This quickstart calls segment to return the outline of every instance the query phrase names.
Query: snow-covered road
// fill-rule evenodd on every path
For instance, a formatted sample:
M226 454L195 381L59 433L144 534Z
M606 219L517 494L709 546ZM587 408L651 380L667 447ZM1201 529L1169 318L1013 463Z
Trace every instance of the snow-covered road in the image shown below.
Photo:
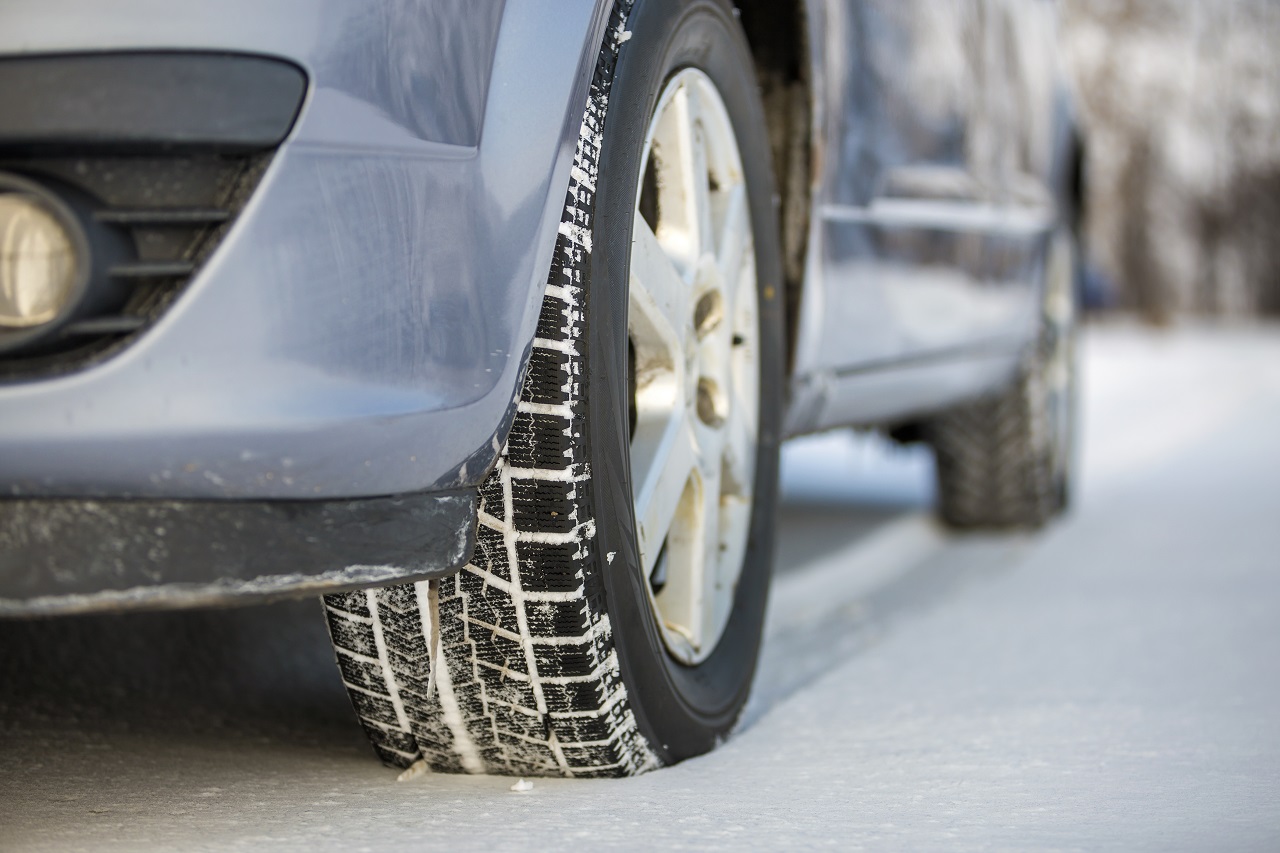
M832 435L788 448L779 571L758 687L738 734L712 755L628 781L537 780L529 792L512 793L511 780L427 775L402 783L373 760L345 702L314 601L228 611L0 623L0 850L281 850L810 848L932 850L1280 850L1280 329L1190 330L1161 335L1113 326L1087 336L1085 485L1075 514L1039 537L953 537L928 521L928 457Z

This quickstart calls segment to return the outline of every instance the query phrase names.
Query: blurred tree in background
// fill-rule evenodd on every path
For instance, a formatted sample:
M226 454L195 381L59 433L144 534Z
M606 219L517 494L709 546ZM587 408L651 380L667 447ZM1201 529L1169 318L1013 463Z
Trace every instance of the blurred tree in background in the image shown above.
M1063 11L1064 54L1074 78L1087 137L1088 204L1087 243L1094 259L1116 284L1119 304L1163 323L1183 313L1241 316L1259 313L1280 314L1280 3L1275 0L1064 0Z

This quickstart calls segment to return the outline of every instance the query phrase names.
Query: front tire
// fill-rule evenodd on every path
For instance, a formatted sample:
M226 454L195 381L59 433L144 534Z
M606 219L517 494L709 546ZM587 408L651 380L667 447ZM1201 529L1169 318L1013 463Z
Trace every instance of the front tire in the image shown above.
M356 709L382 760L403 767L421 762L433 770L527 775L628 776L707 751L729 732L746 701L758 651L770 572L781 402L782 322L780 259L765 127L747 46L728 2L711 0L625 0L615 7L593 80L548 285L513 428L493 472L482 486L477 549L469 566L449 579L325 597L325 605L339 665ZM655 158L655 131L674 84L695 79L712 117L673 131L687 142L709 127L731 141L717 153L699 141L704 169L687 187L704 185L699 227L680 235L673 172ZM731 276L720 267L727 233L747 244ZM689 439L690 465L667 461L677 432ZM747 432L728 438L732 425L746 423ZM684 583L685 595L666 595Z

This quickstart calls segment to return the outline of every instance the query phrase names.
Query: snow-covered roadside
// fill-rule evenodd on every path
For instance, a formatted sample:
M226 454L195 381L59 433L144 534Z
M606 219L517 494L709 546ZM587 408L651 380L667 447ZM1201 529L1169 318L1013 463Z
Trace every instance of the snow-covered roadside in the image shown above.
M1084 500L1076 514L1041 537L945 538L914 516L791 571L779 580L754 714L735 738L709 756L627 782L537 780L529 792L512 792L510 780L427 775L402 783L372 760L354 728L344 736L342 696L321 690L250 726L230 709L195 708L197 692L157 697L171 722L140 726L124 720L130 697L108 696L122 718L39 712L0 692L0 850L101 850L619 849L1270 850L1280 835L1280 498L1280 328L1176 331L1163 337L1122 326L1094 330L1087 338L1087 433ZM246 682L237 701L271 704L272 692L304 687L261 664L263 676ZM68 691L92 677L64 658ZM842 562L857 579L817 582ZM200 632L192 631L186 653L200 661ZM236 663L229 655L202 661L214 670ZM0 632L11 657L21 632ZM828 597L816 608L808 591L816 582Z

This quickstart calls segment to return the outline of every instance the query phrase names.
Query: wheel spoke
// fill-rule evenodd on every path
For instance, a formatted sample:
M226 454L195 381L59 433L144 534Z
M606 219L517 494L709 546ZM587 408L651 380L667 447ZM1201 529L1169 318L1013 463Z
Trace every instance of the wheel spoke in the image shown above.
M717 632L727 622L734 600L734 593L747 548L748 537L735 534L739 531L750 528L751 499L723 493L719 498L718 515L718 524L713 527L718 542L714 588L709 596L712 602L710 623Z
M745 252L751 244L750 223L744 184L738 184L727 190L723 221L718 242L716 258L721 277L725 284L726 297L730 300L728 313L732 317L732 301L736 296L737 284L741 275Z
M723 451L725 481L722 488L728 494L749 498L754 477L755 456L757 441L755 417L750 405L740 399L735 401L725 425Z
M686 141L682 148L682 177L690 209L688 214L695 230L698 255L715 251L710 194L710 176L703 118L703 106L697 85L686 85L684 89L684 112L681 123L682 133Z
M688 656L698 657L719 635L716 617L725 607L718 599L718 586L721 582L719 523L719 473L715 466L702 466L692 471L680 495L671 527L666 536L667 582L657 597L666 628Z
M689 314L689 289L644 219L636 215L634 224L629 295L630 326L641 361L661 360L673 371L683 359L681 342L684 336ZM643 364L637 366L641 372L651 365ZM665 351L666 359L660 358Z
M724 605L721 584L733 581L721 573L721 516L720 512L721 468L718 453L705 461L700 471L703 488L701 494L701 515L703 520L696 545L700 550L697 570L694 579L699 594L690 609L695 649L701 653L703 644L718 636L717 615Z
M656 236L666 252L677 264L686 278L690 278L702 254L713 249L712 219L707 158L701 115L701 103L695 87L683 84L674 93L656 129L653 156L657 156L663 180L659 184L659 219Z
M632 447L633 494L637 521L642 568L646 578L650 575L663 544L675 523L682 499L698 460L698 451L685 408L677 406L659 441L642 443L639 434Z

